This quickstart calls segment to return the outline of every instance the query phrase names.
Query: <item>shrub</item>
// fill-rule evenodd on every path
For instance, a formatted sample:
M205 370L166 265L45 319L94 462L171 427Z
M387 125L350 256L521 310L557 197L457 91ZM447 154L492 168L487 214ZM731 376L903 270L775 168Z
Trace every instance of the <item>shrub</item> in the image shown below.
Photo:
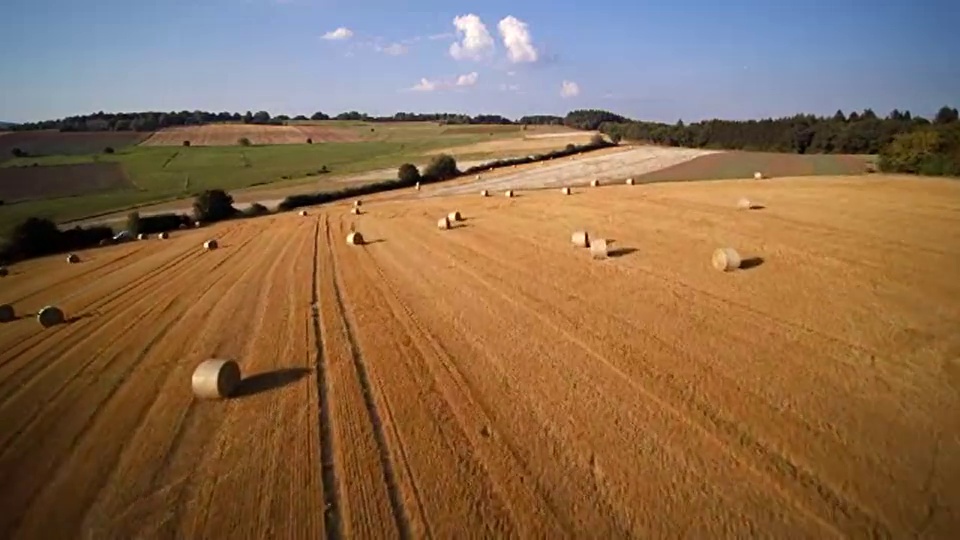
M605 141L602 135L598 134L594 134L591 138L590 141L590 145L594 146L598 146L603 145Z
M419 171L415 165L409 163L405 163L398 168L398 179L406 185L412 185L419 181L421 177Z
M319 169L318 173L321 174L326 174L330 172L330 171L326 165L324 165Z
M189 140L185 140L182 142L182 146L184 147L188 147L190 146L190 142Z
M20 148L19 147L15 147L11 149L11 154L15 157L27 157L29 154Z
M194 216L196 220L204 222L214 222L232 218L236 216L238 212L233 205L233 198L226 191L219 189L205 191L196 198L193 205Z
M113 154L115 151L113 147L112 147L109 146L104 148L104 153L107 154Z
M253 217L265 215L270 213L269 209L265 206L259 203L255 202L240 212L243 217Z
M251 146L251 142L249 138L245 137L242 137L238 139L237 143L241 146Z
M139 212L132 212L127 216L126 229L129 233L135 236L141 233L141 218Z
M313 144L312 138L307 138L306 140L306 144Z
M0 255L0 259L12 261L42 256L70 250L82 249L98 245L102 240L113 238L112 228L101 226L86 228L77 227L62 232L53 221L42 218L30 217L15 227L4 250Z
M576 146L575 145L571 143L566 145L565 150L570 153L572 153L576 150Z
M127 229L134 234L152 234L174 230L178 229L180 226L189 222L189 216L171 213L147 216L140 216L137 213L136 224L137 231ZM133 214L128 217L128 228L130 224Z
M445 154L441 154L431 159L423 174L423 178L432 182L445 180L455 177L460 174L455 160L452 156Z

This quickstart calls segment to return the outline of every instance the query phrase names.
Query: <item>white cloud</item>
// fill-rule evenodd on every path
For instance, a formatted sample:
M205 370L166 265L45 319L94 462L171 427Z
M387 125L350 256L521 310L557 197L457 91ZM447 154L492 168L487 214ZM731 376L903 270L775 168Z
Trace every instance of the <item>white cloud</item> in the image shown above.
M510 84L502 83L499 88L501 91L508 92L515 92L519 90L519 86L514 84Z
M498 23L498 28L503 40L504 45L507 50L508 59L513 63L528 63L537 62L539 55L532 42L532 37L529 32L527 23L524 22L512 16L507 16Z
M400 43L394 43L384 47L376 45L376 50L385 54L393 56L399 56L407 53L409 48Z
M479 76L477 72L472 72L470 73L459 76L456 82L456 86L472 86L476 84L478 80Z
M580 89L579 85L575 82L571 81L563 81L561 86L561 90L560 95L565 98L574 97L580 95Z
M351 38L355 34L349 29L344 27L340 27L323 35L322 38L326 40L346 40Z
M506 74L511 77L516 75L516 72L514 71L508 71Z
M420 82L412 87L413 91L431 92L438 89L441 83L438 81L432 81L425 78L421 78Z
M427 39L432 41L435 40L447 39L455 37L456 35L455 33L443 32L445 33L434 34L427 37Z
M459 87L468 87L473 86L479 81L479 75L476 71L453 78L449 77L446 78L434 79L421 78L417 84L410 88L410 90L422 92L430 92Z
M454 18L453 23L457 30L457 34L463 34L463 41L454 43L449 48L450 55L457 60L470 60L479 61L494 50L494 41L484 24L478 16L473 14L468 14Z

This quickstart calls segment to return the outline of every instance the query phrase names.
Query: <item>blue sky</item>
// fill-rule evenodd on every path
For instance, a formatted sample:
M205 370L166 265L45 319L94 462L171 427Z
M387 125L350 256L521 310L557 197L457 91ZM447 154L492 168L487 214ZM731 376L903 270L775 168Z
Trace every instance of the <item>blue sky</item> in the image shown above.
M608 0L604 2L547 1L375 0L5 0L0 22L0 120L26 121L99 111L179 110L258 111L289 115L358 110L374 114L391 114L398 111L488 113L516 117L527 114L562 114L575 108L601 108L642 119L665 121L776 116L805 112L828 114L870 107L882 115L896 107L929 116L943 104L960 105L960 3L953 0L765 0Z

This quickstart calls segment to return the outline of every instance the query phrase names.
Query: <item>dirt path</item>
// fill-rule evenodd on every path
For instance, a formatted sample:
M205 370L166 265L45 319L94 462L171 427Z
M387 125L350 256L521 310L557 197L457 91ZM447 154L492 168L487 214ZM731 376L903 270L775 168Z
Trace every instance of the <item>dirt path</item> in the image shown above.
M960 266L960 185L953 181L876 177L621 186L580 190L567 198L551 191L521 192L517 198L433 197L415 201L369 199L360 217L340 205L175 233L170 241L151 240L81 253L84 263L69 266L59 257L19 264L3 282L2 300L25 314L55 300L75 320L45 331L30 317L0 326L0 531L3 538L72 537L452 537L465 532L490 537L946 537L960 525L960 293L954 270ZM190 373L200 359L236 357L248 378L236 400L201 403L190 395ZM581 228L614 241L615 256L599 263L569 244L569 232ZM721 245L735 246L753 267L726 275L709 268L710 251ZM435 229L435 219L456 208L467 220L449 232ZM348 246L343 239L353 227L365 234L367 246ZM764 210L736 211L741 195L763 203ZM217 252L198 249L210 235L222 240Z

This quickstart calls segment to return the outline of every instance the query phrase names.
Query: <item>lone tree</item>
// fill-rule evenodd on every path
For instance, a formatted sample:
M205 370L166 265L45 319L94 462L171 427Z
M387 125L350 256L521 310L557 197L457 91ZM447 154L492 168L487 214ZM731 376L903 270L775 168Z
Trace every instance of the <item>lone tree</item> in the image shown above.
M193 205L193 212L196 220L204 222L213 222L220 221L234 217L238 211L233 205L233 198L228 193L221 189L206 190L196 198Z
M421 177L419 171L415 165L409 163L405 163L398 168L398 178L404 185L412 185L421 180Z
M455 177L460 174L455 160L452 156L445 154L441 154L434 157L427 166L423 174L423 178L433 181L441 181Z

